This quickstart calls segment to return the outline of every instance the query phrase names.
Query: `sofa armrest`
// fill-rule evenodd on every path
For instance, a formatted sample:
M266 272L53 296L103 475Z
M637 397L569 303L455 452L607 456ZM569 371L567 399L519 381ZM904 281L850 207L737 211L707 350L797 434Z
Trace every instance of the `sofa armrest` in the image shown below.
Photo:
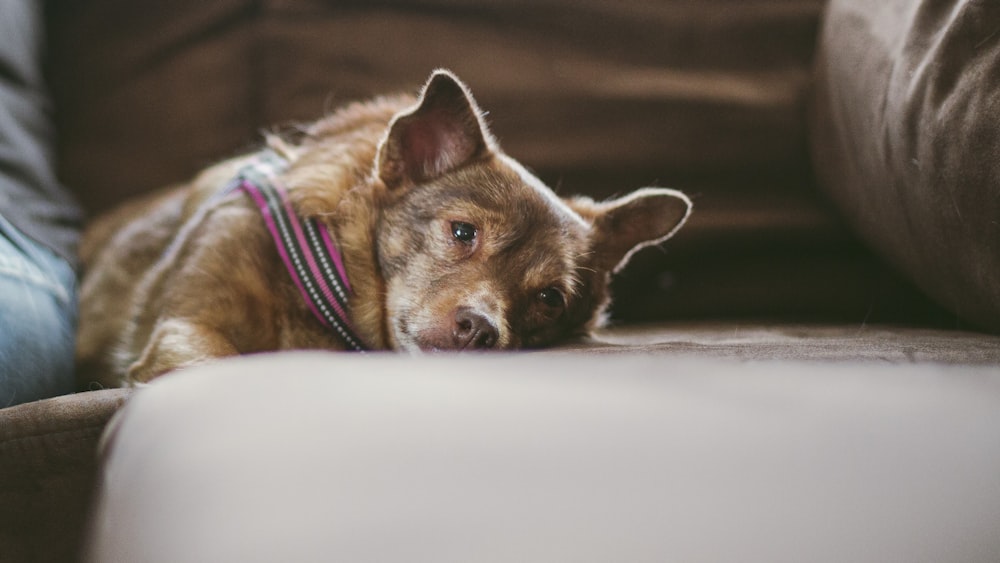
M0 561L68 561L76 559L97 471L97 444L106 423L125 401L130 391L121 389L81 393L28 403L0 410Z

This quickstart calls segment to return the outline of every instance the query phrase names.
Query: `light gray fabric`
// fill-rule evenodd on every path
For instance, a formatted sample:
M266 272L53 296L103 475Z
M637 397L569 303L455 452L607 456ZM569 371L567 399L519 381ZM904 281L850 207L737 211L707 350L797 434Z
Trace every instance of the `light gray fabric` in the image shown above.
M539 362L528 370L558 366L565 361L574 366L597 354L603 370L615 374L644 369L667 378L693 360L708 361L707 365L743 373L744 363L766 361L768 365L787 365L775 360L794 360L797 368L807 372L816 365L822 374L836 374L860 366L895 363L898 371L913 363L946 363L958 366L974 364L1000 366L1000 337L973 333L878 326L823 326L733 323L683 323L642 326L623 326L601 331L593 340L547 350L515 355L519 362ZM96 442L106 421L128 395L124 390L103 390L0 409L0 561L6 562L71 559L87 515L86 508L94 482ZM275 383L272 389L279 404L286 400L283 380ZM656 355L657 361L638 360L636 355ZM948 372L962 374L957 379L969 378L961 369ZM324 375L335 376L341 369L330 369ZM266 418L272 409L262 407L261 416ZM223 406L231 399L219 396L218 401ZM612 363L612 356L622 363ZM266 456L266 446L259 453Z
M642 354L614 357L524 355L444 357L350 356L313 353L238 359L162 378L135 394L110 433L90 552L90 561L879 561L997 561L1000 556L1000 368L872 363L739 362Z

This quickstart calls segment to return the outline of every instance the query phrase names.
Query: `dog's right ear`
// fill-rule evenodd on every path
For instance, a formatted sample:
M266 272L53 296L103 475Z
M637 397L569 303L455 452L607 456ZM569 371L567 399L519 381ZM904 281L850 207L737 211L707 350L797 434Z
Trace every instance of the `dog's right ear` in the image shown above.
M493 141L483 121L481 112L468 89L455 75L445 70L438 70L433 73L423 89L418 102L415 106L396 115L391 122L387 133L379 145L376 161L376 174L390 188L426 182L483 157L490 151Z

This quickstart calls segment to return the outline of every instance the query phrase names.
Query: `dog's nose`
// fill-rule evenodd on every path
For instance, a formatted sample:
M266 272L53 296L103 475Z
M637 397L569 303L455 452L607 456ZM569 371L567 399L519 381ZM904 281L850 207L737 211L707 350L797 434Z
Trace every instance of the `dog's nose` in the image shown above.
M490 349L496 346L498 339L498 330L490 320L485 316L467 307L459 307L454 315L455 321L454 335L456 347L460 349Z

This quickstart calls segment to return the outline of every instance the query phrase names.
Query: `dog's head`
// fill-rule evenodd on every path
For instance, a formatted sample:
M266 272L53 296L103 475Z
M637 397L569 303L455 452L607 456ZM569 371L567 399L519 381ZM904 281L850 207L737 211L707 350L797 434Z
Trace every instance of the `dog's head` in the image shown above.
M602 321L607 304L609 275L622 268L636 249L665 240L682 225L692 204L680 191L646 188L612 201L595 202L587 198L561 199L517 162L501 152L483 122L482 115L467 88L447 70L432 74L416 104L395 116L379 146L375 166L375 181L384 184L386 196L376 230L378 263L386 283L386 305L393 347L406 350L501 349L543 346L592 329Z

